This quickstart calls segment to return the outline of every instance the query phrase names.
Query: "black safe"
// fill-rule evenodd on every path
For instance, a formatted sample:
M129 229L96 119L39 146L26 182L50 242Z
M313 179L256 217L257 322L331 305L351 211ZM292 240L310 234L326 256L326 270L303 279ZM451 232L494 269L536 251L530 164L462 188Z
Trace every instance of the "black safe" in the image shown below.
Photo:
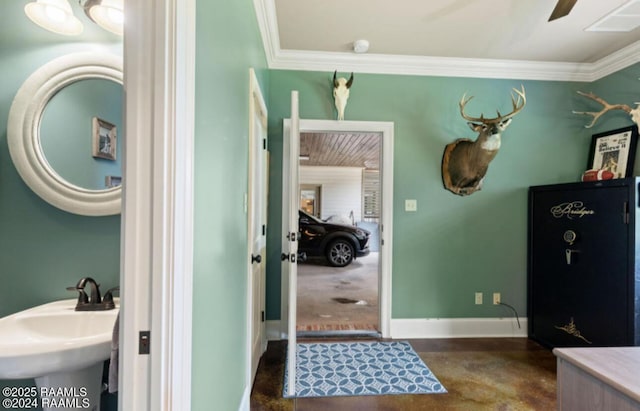
M528 252L528 336L546 347L598 346L629 346L640 345L640 275L639 198L638 194L640 178L627 178L603 181L529 187Z

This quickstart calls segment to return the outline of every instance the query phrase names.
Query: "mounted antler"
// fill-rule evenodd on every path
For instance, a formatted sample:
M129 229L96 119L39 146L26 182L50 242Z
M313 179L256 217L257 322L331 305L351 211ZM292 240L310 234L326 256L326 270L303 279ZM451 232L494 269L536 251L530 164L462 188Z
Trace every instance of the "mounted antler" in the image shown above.
M512 92L511 96L513 109L512 113L502 116L498 110L496 115L499 117L494 118L484 119L483 113L479 118L467 116L464 112L465 105L474 97L472 96L466 99L466 94L464 94L459 104L461 115L463 118L471 122L479 122L485 124L493 124L506 121L514 116L521 111L526 103L526 97L523 85L522 90L512 89L518 96L517 101Z
M600 112L589 112L573 111L574 114L579 114L592 116L593 120L584 128L591 128L604 113L613 110L621 110L627 113L631 116L632 121L638 125L640 124L640 103L636 102L636 108L634 109L625 104L610 104L603 99L590 92L591 93L585 93L577 90L577 93L599 103L604 107Z
M442 175L445 188L458 195L468 195L481 189L483 179L488 169L489 164L497 154L501 144L501 133L508 127L513 117L523 109L526 103L526 94L523 86L521 90L513 89L517 96L511 94L513 111L503 116L498 110L496 118L472 117L464 113L464 109L473 96L467 98L465 93L459 103L461 116L468 121L469 128L479 133L475 141L468 139L459 139L447 145L443 154L442 167Z

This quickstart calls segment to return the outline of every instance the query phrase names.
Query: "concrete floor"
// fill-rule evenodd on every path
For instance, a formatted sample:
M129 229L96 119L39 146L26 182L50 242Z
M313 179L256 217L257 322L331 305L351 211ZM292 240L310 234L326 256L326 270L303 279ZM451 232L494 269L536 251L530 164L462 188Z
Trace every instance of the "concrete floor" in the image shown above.
M340 268L328 266L326 260L319 258L315 258L298 265L297 330L302 331L356 330L378 330L378 317L379 313L378 294L378 269L379 253L373 252L367 256L358 258L347 267Z
M287 341L270 341L266 352L260 362L251 395L250 406L251 411L370 411L374 410L397 411L536 411L556 410L556 360L551 351L526 338L464 338L460 339L442 339L410 340L410 344L447 390L446 394L371 395L367 396L303 398L282 398Z

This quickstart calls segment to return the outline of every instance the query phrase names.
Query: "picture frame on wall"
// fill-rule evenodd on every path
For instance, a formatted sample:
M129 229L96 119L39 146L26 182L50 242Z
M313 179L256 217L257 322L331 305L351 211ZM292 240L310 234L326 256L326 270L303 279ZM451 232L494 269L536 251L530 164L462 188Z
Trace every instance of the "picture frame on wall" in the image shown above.
M638 139L638 128L634 125L592 135L592 140L590 148L589 161L587 165L587 170L605 170L613 173L613 178L623 178L632 176Z
M115 161L116 159L117 133L116 126L109 122L101 119L97 117L93 117L92 121L93 125L93 130L92 137L93 141L92 146L92 154L94 158L100 158Z

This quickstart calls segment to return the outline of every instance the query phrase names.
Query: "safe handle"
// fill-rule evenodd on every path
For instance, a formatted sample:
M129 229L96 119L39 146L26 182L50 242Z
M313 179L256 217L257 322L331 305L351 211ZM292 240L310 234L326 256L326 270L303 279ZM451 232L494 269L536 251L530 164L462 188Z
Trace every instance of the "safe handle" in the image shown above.
M573 253L580 253L580 251L578 250L569 249L565 249L565 253L566 261L567 265L571 265L573 261L572 262L572 257Z

